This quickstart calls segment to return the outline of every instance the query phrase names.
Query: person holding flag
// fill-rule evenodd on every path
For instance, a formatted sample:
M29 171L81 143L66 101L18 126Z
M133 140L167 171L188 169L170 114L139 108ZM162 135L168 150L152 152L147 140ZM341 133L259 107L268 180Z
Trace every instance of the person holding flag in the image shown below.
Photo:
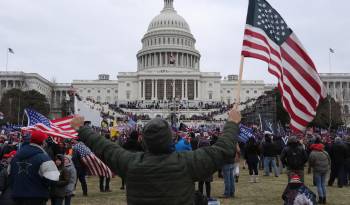
M127 189L127 200L128 204L141 205L146 204L193 205L195 192L195 181L202 181L215 172L234 157L237 140L239 132L239 124L241 120L241 116L237 106L229 112L228 120L224 128L223 134L213 146L200 148L194 151L180 152L174 152L174 147L172 141L172 132L171 127L166 120L159 118L155 118L145 125L143 132L145 152L132 153L124 149L117 144L105 139L101 137L90 128L86 127L82 127L84 120L82 117L77 117L71 121L71 126L77 130L79 138L98 155L103 156L104 162L111 167L112 171L125 178Z

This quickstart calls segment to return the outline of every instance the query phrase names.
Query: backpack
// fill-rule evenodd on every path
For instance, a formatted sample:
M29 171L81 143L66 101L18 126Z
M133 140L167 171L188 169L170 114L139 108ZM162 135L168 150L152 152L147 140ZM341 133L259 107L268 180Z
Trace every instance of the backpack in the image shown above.
M195 193L195 201L194 199L195 203L193 204L198 205L208 205L208 201L207 197L202 194L201 192L197 191Z
M304 165L304 161L303 150L297 147L293 147L295 148L290 148L287 152L286 160L287 162L287 166L292 170L297 170L302 169Z

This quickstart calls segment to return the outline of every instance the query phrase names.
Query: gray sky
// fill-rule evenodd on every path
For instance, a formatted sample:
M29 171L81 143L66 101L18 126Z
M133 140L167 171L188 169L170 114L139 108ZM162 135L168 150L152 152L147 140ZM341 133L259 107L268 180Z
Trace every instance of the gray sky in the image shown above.
M141 47L141 39L145 33L152 18L158 15L163 6L163 0L0 0L0 70L5 70L7 48L12 47L16 54L9 57L9 70L39 73L48 79L56 78L58 82L70 82L74 79L96 79L99 73L105 73L110 74L114 80L118 72L131 71L136 71L136 53ZM174 0L175 8L188 22L197 41L196 47L202 53L201 66L201 71L219 71L224 76L232 73L237 74L239 63L243 32L247 10L248 0ZM349 72L350 66L350 32L348 26L350 25L349 0L295 0L291 1L281 0L269 0L270 4L277 9L297 35L308 51L317 66L319 72L329 72L328 49L332 46L336 51L333 60L332 72ZM276 79L267 72L267 65L254 59L247 59L245 64L244 79L259 79L274 83Z

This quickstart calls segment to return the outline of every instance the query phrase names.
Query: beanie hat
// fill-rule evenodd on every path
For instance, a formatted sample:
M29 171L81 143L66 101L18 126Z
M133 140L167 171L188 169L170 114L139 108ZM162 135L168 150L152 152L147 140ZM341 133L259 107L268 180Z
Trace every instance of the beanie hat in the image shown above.
M38 130L35 130L31 132L31 137L30 142L38 145L42 145L44 141L48 138L48 135L47 134L43 132Z
M166 154L170 153L174 150L172 144L173 146L172 139L172 131L170 126L166 120L159 118L155 118L145 125L144 129L143 130L144 145L147 151L154 154Z
M297 175L292 175L290 179L290 182L289 183L299 184L302 183L300 177Z

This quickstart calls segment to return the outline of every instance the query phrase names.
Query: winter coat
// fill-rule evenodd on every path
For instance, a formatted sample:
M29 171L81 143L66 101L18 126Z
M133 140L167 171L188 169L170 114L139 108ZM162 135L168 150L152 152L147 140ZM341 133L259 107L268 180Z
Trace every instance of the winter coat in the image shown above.
M346 152L347 148L345 144L341 142L337 143L334 143L330 151L330 155L332 162L336 166L340 165L341 166L345 165L346 156Z
M70 174L67 168L63 166L61 168L60 166L59 173L60 171L59 181L56 182L51 186L50 195L51 198L64 198L66 195L66 186L69 184L70 180Z
M247 146L245 148L245 154L244 158L248 161L251 162L255 162L255 163L259 161L259 157L261 153L260 154L260 149L258 145L256 144L247 144Z
M324 150L324 145L322 144L312 144L310 148L312 149L311 153L309 157L309 164L311 168L313 168L314 175L315 174L325 174L329 171L331 162L330 159L329 155Z
M104 161L112 170L112 171L125 178L127 185L128 183L127 200L128 204L137 205L143 205L147 204L158 205L194 205L195 186L194 182L204 180L223 166L226 162L234 157L236 144L239 131L238 125L232 122L227 122L224 128L224 133L213 146L200 148L195 151L179 152L172 152L160 154L153 154L154 148L158 148L157 152L166 149L170 150L171 136L172 138L171 130L164 132L167 136L161 135L157 132L147 130L147 124L144 129L144 139L153 140L158 142L150 141L145 152L132 153L122 148L117 144L104 139L87 127L84 127L79 130L79 136L81 140L97 154L103 156Z
M141 145L137 140L129 138L125 144L124 143L123 148L129 151L134 152L142 152L143 150L142 146Z
M65 156L68 160L69 161L68 164L65 164L65 167L67 171L69 174L69 181L67 185L65 186L65 190L66 196L72 196L74 194L75 186L77 179L77 173L73 163L70 157L69 156Z
M177 152L191 151L192 149L191 144L184 139L182 138L181 137L177 143L176 142L175 148Z
M276 144L272 142L265 142L262 147L263 152L263 156L266 157L276 157L278 154L278 149Z
M58 181L60 174L55 164L41 147L35 144L27 144L23 145L16 155L12 160L10 166L10 178L12 193L12 197L16 199L25 198L32 198L49 199L49 184L55 181Z
M0 173L0 204L3 205L13 205L16 203L12 200L10 184L7 170L5 167Z
M350 142L347 142L345 143L346 147L346 154L345 165L348 170L350 170Z
M307 162L308 158L308 156L305 150L302 145L298 142L294 142L290 143L290 141L287 146L287 147L284 148L281 154L281 159L282 163L286 165L289 171L290 170L304 170L305 163ZM299 153L298 160L298 167L293 167L297 165L292 165L291 162L288 161L288 157L289 159L293 153Z

